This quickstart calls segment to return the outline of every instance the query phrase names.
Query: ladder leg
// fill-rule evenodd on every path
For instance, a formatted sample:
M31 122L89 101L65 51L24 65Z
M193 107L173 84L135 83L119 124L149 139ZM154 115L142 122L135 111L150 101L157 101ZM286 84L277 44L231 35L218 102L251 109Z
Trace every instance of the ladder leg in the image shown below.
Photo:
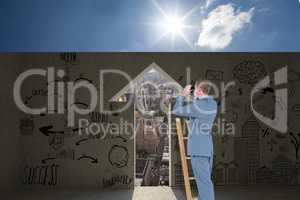
M180 118L176 118L176 123L178 139L180 152L181 162L182 167L183 171L184 180L185 190L187 200L192 200L192 194L190 184L188 166L186 158L185 145L184 146L183 133L182 126Z

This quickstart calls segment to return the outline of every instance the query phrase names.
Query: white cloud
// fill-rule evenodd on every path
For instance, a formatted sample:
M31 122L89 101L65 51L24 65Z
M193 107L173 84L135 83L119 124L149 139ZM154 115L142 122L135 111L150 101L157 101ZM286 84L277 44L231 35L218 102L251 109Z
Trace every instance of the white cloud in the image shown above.
M201 2L201 7L200 8L203 13L213 4L215 0L205 0Z
M216 0L206 0L205 7L206 8L207 8Z
M201 29L197 44L196 45L213 49L223 49L228 46L231 42L235 34L243 28L246 24L250 23L253 15L254 7L246 11L242 12L234 8L232 4L225 5L221 5L216 8L209 13L207 18L202 21L201 25Z

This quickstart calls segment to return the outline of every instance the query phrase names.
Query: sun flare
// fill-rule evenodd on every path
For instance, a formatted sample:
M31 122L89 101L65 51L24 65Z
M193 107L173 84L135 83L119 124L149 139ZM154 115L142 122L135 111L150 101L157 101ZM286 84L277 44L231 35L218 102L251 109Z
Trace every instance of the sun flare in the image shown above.
M165 38L170 40L172 49L174 48L175 42L178 38L179 39L183 40L192 50L194 46L189 40L185 32L189 32L193 30L198 30L198 26L188 25L186 23L186 19L200 8L199 6L194 7L190 10L185 13L179 12L177 5L176 7L175 5L173 9L169 9L168 11L163 9L157 1L158 0L151 0L153 4L157 9L160 13L162 17L162 18L157 22L153 24L158 27L160 32L159 38L153 43L156 44L162 39ZM183 13L179 17L178 13Z
M167 16L164 22L163 21L163 26L166 32L170 33L174 35L175 34L179 34L181 33L183 28L184 28L184 24L182 20L182 19L178 18L180 17L174 16Z

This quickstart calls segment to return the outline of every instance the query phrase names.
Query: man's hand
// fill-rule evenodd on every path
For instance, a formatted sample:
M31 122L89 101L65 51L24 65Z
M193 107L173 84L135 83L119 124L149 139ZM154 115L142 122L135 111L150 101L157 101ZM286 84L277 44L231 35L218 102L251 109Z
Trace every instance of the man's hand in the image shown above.
M189 96L191 92L192 85L187 85L184 89L179 95L184 96Z

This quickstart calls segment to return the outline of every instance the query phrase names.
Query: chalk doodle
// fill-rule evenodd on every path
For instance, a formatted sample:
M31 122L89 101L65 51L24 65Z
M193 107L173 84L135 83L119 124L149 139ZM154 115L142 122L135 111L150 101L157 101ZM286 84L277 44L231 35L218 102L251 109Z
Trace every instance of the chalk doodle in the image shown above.
M288 83L288 97L294 97L296 92L296 88L295 84L291 83Z
M96 164L98 163L98 159L91 156L88 156L84 154L82 155L78 158L76 159L78 160L87 159L91 161L91 163Z
M268 127L263 129L262 128L263 137L262 135L263 138L270 135L271 133L270 127L269 129Z
M47 96L48 95L48 91L45 89L35 89L33 90L32 91L32 96Z
M300 104L295 104L297 105L293 105L292 108L292 112L296 114L296 115L300 115Z
M259 139L260 141L259 133L261 132L261 128L257 120L252 116L247 120L246 120L242 126L242 136L247 139L247 150L246 148L247 156L247 173L248 171L247 180L248 184L252 184L256 182L256 171L260 163L260 144Z
M256 172L256 178L257 180L255 181L259 184L268 184L272 183L272 179L273 173L271 169L270 170L267 166L263 166L259 168Z
M277 143L275 139L271 138L267 143L269 146L269 151L272 152L273 152L274 148L274 147Z
M46 125L48 126L43 126L39 128L39 131L45 135L45 136L49 136L53 134L64 134L68 135L68 136L73 134L79 131L80 130L85 128L86 127L78 128L69 128L65 130L53 130L53 126L51 125Z
M219 70L217 70L207 69L205 73L205 78L208 80L215 80L219 81L223 80L223 76L224 72Z
M300 146L300 133L297 133L297 134L293 132L290 132L289 135L291 139L291 143L293 144L295 151L295 156L296 160L298 159L298 155Z
M300 80L300 73L290 68L289 67L288 74L288 81L291 82L299 82Z
M49 92L45 89L34 89L32 90L30 95L25 97L24 102L27 106L35 97L47 97L48 93Z
M47 157L49 158L42 159L41 162L43 164L45 164L49 161L57 159L54 157Z
M86 81L90 83L93 83L93 81L87 78L83 77L82 76L81 74L80 77L74 80L75 83L81 81Z
M62 134L65 132L63 131L56 131L52 130L53 126L51 125L47 125L49 126L44 126L39 128L40 132L44 134L46 136L48 136L52 134Z
M84 138L79 140L74 144L77 146L78 146L82 143L89 140L89 138Z
M21 118L19 121L19 129L22 135L32 135L35 127L33 119L29 118Z
M227 121L225 122L231 122L233 123L237 121L238 117L238 113L232 110L229 110L225 112L222 117Z
M58 159L65 159L74 160L75 154L75 150L68 148L64 148L66 149L63 149L57 152L53 153L49 153L47 158L41 160L42 163L45 164L49 161L52 161Z
M63 148L64 142L64 135L60 133L55 133L50 135L49 135L48 139L48 143L50 147L54 150L57 150L61 148L62 146Z
M257 139L259 139L259 133L261 129L261 128L258 122L254 117L250 117L242 126L242 135L245 137L253 137Z
M238 164L233 160L234 161L226 162L218 162L214 167L214 181L216 185L235 184L239 183L238 182L238 171L237 173Z
M108 187L118 186L123 185L130 185L132 182L134 180L127 175L116 175L118 176L113 176L109 178L103 178L102 181L102 186L103 188Z
M283 185L294 185L298 184L298 172L299 174L297 163L296 165L283 154L279 154L271 163L271 167L264 166L258 169L256 173L257 181L256 183L260 184Z
M263 63L259 61L255 61L247 60L245 61L244 61L235 66L233 70L233 74L234 78L238 80L240 83L252 85L254 84L267 75L267 72Z
M50 164L52 165L42 165L32 166L26 165L24 168L24 177L23 184L30 185L36 185L53 186L57 185L58 173L59 165L55 164Z
M64 63L64 64L68 65L66 64L75 64L77 60L77 53L73 52L69 52L67 53L61 53L60 56L60 61L61 59Z
M127 142L127 139L122 136L118 135L119 136L112 135L110 136L114 139L119 139L124 142Z
M287 185L291 184L291 181L294 176L295 176L294 171L295 166L292 161L283 154L279 154L271 163L272 167L271 167L273 175L272 178L272 183L275 184L283 184Z
M122 168L126 166L127 166L128 161L129 157L128 149L124 146L120 145L113 145L110 150L108 155L108 159L111 165L118 168Z
M43 126L39 128L40 132L44 134L44 135L48 137L48 143L50 147L54 150L58 150L64 146L65 132L64 130L53 130L53 126L51 125L47 125L49 126ZM79 130L78 128L74 128L72 129L73 133ZM68 137L71 134L67 134Z
M90 115L89 115L92 122L103 123L108 123L109 121L109 115L106 113L95 112L91 112Z

